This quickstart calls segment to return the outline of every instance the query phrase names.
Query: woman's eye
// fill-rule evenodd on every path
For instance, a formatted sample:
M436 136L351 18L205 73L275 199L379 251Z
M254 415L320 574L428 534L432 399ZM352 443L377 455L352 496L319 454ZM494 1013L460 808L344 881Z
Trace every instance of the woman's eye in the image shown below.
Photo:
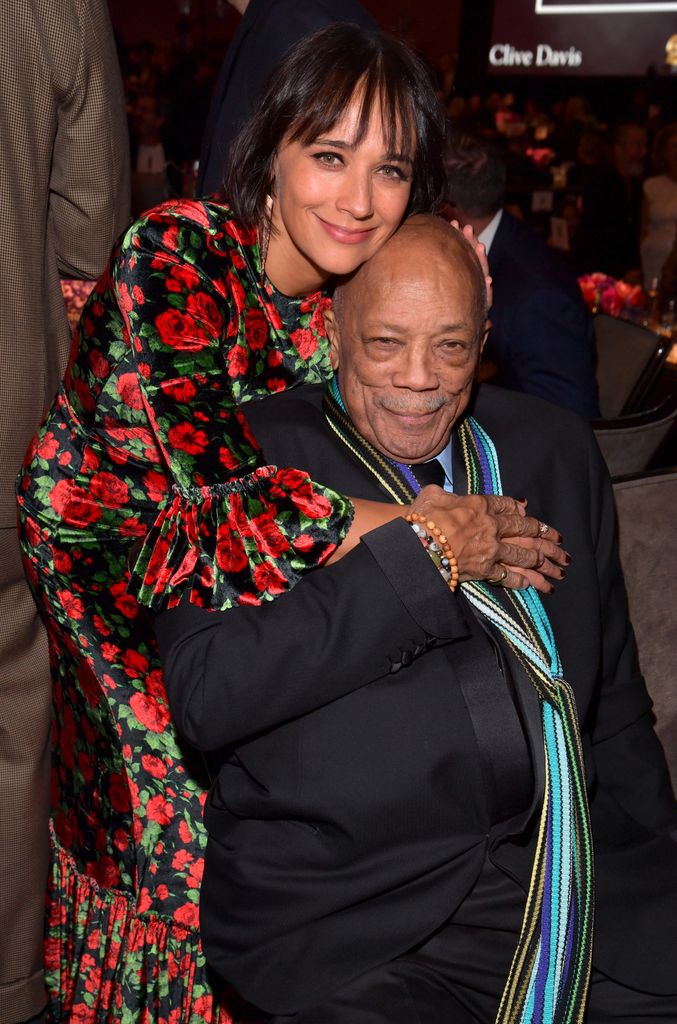
M404 181L408 180L402 168L394 165L385 165L380 168L380 172L384 177L393 179L394 180L399 180Z
M315 160L326 166L336 166L342 163L342 160L339 154L331 152L321 152L313 154Z

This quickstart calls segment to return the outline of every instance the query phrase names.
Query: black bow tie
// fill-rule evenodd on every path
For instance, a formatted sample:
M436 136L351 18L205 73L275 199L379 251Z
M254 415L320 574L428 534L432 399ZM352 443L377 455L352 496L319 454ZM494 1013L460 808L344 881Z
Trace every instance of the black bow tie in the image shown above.
M436 458L426 462L409 465L411 470L421 487L431 484L435 484L441 487L444 487L445 477L445 472L440 462Z

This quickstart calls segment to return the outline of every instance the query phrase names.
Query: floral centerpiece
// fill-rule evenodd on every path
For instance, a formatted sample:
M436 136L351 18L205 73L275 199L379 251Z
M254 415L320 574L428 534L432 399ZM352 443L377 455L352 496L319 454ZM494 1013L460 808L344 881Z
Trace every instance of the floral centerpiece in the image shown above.
M78 324L82 310L96 282L77 279L61 279L61 288L64 299L69 324L72 330Z
M603 312L616 317L624 317L635 320L647 307L647 298L640 284L631 285L622 280L618 280L600 272L590 274L582 275L578 279L585 302L593 313Z

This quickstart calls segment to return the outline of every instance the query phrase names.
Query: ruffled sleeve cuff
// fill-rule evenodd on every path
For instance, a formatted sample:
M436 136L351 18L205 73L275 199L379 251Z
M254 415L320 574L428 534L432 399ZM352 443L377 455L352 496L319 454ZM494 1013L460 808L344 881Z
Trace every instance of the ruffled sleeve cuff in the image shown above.
M188 591L191 603L222 610L243 604L259 604L291 589L304 573L324 563L342 541L352 522L353 506L349 499L311 481L307 473L295 469L263 466L243 478L209 487L174 488L174 496L163 508L146 536L132 567L128 589L141 604L155 611L176 606Z

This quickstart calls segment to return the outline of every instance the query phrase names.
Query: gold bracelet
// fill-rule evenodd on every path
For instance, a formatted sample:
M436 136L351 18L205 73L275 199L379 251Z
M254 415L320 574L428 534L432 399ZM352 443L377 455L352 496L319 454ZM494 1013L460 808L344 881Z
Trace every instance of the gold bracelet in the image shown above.
M456 590L459 580L459 573L457 560L446 537L431 519L413 512L406 515L406 520L412 527L452 592Z

